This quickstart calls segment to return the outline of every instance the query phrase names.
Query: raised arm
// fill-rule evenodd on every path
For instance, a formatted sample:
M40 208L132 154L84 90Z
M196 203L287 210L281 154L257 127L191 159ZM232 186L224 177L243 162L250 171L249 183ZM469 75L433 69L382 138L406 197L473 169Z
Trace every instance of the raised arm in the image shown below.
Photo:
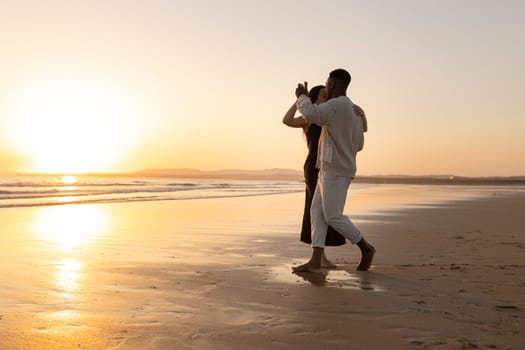
M286 125L290 127L297 128L304 128L309 124L301 117L294 117L297 110L296 104L294 103L288 110L283 118L282 122Z
M332 104L330 100L326 102L319 105L313 104L308 96L307 83L306 81L304 84L298 84L295 93L298 99L296 103L297 108L307 122L313 123L319 125L326 125L330 123L331 118L335 111Z
M364 110L358 105L354 104L353 109L354 107L354 113L356 113L356 115L362 118L363 124L363 131L366 132L368 131L367 119Z
M335 111L334 107L331 101L326 102L319 105L313 104L308 97L304 95L299 95L297 102L297 107L299 111L303 116L306 121L319 125L325 125L329 124Z

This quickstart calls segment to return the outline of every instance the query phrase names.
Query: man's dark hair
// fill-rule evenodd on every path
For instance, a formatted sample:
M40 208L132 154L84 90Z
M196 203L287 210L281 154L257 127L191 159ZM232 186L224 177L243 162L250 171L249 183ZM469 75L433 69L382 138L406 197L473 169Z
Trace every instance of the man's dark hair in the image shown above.
M342 69L337 69L330 72L329 77L330 78L344 85L344 86L348 86L349 85L351 80L351 76L346 70Z

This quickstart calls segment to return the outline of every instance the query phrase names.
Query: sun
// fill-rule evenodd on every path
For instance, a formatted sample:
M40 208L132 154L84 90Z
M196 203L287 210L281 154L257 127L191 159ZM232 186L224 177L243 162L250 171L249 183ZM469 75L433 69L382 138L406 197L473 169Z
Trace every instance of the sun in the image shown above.
M105 171L117 162L130 148L137 137L138 126L136 109L132 100L99 82L88 79L51 79L29 86L17 95L10 115L9 132L16 147L24 153L28 155L37 171L48 173L80 173Z

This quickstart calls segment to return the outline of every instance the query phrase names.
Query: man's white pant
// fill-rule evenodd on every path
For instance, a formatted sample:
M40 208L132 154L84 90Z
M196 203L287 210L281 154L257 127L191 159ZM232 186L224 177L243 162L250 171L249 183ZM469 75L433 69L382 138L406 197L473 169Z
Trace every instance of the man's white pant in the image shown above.
M311 208L312 242L312 247L325 247L325 242L328 226L332 226L336 230L353 244L355 244L360 241L362 237L361 233L348 217L343 214L348 189L351 182L352 178L340 176L329 175L320 170L317 185L313 198Z

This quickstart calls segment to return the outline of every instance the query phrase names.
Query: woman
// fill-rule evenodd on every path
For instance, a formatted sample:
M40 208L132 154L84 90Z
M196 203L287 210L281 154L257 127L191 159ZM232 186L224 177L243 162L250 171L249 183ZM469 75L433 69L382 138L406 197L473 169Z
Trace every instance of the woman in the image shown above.
M305 134L308 148L308 154L304 166L304 174L306 186L305 204L302 225L300 241L311 245L311 232L310 209L317 182L319 170L316 167L317 154L319 139L321 132L321 127L317 125L308 123L301 117L294 117L296 112L296 104L294 103L285 115L282 122L289 127L298 128L302 128ZM325 244L328 246L338 246L343 245L347 242L344 237L331 227L329 227L327 233ZM320 85L310 89L309 96L313 104L321 104L327 100L327 94L324 86ZM367 130L367 124L366 117L362 109L358 106L354 104L354 112L363 119L363 126L365 133ZM323 253L322 260L322 266L325 268L334 268L337 266L330 262Z

